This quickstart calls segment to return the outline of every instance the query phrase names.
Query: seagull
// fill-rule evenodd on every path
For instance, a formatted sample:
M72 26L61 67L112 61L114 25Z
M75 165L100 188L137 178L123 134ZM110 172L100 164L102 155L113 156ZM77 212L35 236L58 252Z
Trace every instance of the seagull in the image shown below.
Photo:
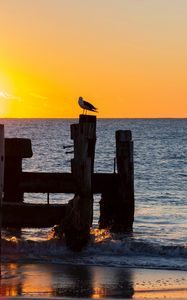
M80 106L83 110L83 115L85 110L87 113L87 110L95 112L97 112L97 108L96 108L90 103L84 100L83 101L83 97L79 97L78 102Z

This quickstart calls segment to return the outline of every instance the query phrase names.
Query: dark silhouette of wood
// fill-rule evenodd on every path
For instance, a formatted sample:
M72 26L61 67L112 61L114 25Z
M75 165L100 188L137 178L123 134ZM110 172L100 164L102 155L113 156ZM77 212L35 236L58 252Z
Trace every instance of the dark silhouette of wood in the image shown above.
M62 219L66 214L66 210L67 204L45 205L47 204L32 204L9 202L3 202L2 209L2 227L7 228L5 227L16 228L40 228L51 227L55 225L55 224L59 224Z
M99 203L100 205L100 212L99 225L99 229L111 229L114 224L115 220L116 212L116 197L117 189L118 189L117 185L108 185L108 188L102 192L101 197L101 199Z
M120 130L116 132L116 153L117 173L94 173L94 163L96 136L96 116L80 115L79 124L71 124L71 137L74 142L74 158L72 161L72 173L44 173L22 172L22 159L28 157L32 156L31 140L27 139L5 139L5 173L4 196L2 204L3 216L2 227L12 227L16 228L27 227L48 227L58 223L60 231L65 238L68 246L75 251L79 251L88 242L93 213L93 193L101 193L100 210L99 228L109 228L113 231L118 232L127 232L132 231L133 227L134 213L134 189L133 144L130 130L124 131ZM49 199L49 193L74 193L75 197L66 204L59 204L55 205L47 204L28 204L22 203L24 192L46 193ZM3 175L3 147L2 126L0 126L0 155L1 159L0 164L0 179Z
M4 182L4 197L3 201L8 201L23 202L23 194L19 189L19 184L21 179L22 169L22 159L32 157L31 139L13 138L5 138L5 161Z
M71 173L32 173L22 172L21 179L19 186L20 192L35 193L74 193L78 190L76 190L75 182ZM6 209L3 209L4 222L3 222L2 226L7 227L10 223L12 227L15 220L15 227L18 228L28 226L27 220L29 213L29 208L32 208L32 214L30 214L30 218L33 220L29 222L29 227L47 227L50 209L51 207L53 210L53 205L49 205L48 209L46 209L47 204L40 205L36 204L26 206L25 202L23 209L20 203L16 203L13 198L12 201L6 202ZM116 195L117 185L117 174L103 173L94 173L92 179L92 190L96 193L101 193L105 195L105 197L107 193L111 200L110 194L112 189ZM109 224L104 221L108 218L108 211L112 211L113 213L114 208L111 209L111 206L115 206L115 201L112 201L107 198L104 204L106 206L102 215L101 211L100 224L100 228L107 228ZM41 216L40 220L35 222L34 216L38 214L38 209L40 209ZM53 221L55 221L48 226L51 226L55 224L59 224L58 219L54 214ZM62 205L58 204L54 206L56 210ZM62 222L66 215L62 214L61 218ZM13 214L16 210L16 215ZM103 219L106 214L105 220ZM111 198L115 200L115 197ZM47 197L45 202L47 203Z
M65 235L67 245L72 249L76 251L80 251L84 245L85 246L89 239L90 227L92 223L93 207L92 180L93 165L94 155L93 156L94 151L96 136L96 117L87 115L81 115L79 120L79 124L75 124L71 125L71 137L74 141L74 158L72 161L72 171L73 179L75 183L75 196L72 201L68 203L68 216L66 220L62 220L60 226Z
M23 172L22 171L18 188L21 192L34 193L76 193L76 187L74 178L72 173L56 173L34 172ZM117 174L111 173L93 173L92 176L92 189L93 193L101 193L109 187L107 186L112 186L117 184Z
M117 169L118 173L116 174L117 178L115 185L108 186L108 188L103 190L100 202L100 210L99 229L108 228L112 231L117 232L131 232L133 227L134 213L134 187L133 152L133 144L131 135L131 131L127 130L124 131L120 130L116 132L116 155Z
M134 175L133 152L133 146L132 135L130 130L117 130L116 133L116 156L117 160L118 182L118 194L116 206L116 214L113 227L112 228L113 231L122 232L129 232L133 230L134 212Z

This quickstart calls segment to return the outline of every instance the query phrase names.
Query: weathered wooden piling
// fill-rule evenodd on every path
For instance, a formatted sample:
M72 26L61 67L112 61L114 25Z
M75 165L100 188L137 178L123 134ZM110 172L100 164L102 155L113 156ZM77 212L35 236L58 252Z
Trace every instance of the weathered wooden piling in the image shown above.
M2 125L0 125L0 227L1 229L2 221L2 195L3 191L4 175L4 126Z
M100 213L99 228L109 228L113 231L118 232L128 232L132 231L133 227L134 213L134 177L133 154L133 144L131 132L130 130L120 130L116 132L116 151L117 173L117 185L109 186L108 190L103 191L100 203Z
M22 159L32 157L31 139L15 138L5 138L5 166L4 175L5 173L4 180L4 198L3 200L7 202L23 202L23 194L19 189L19 185L22 173Z
M133 152L133 146L132 135L130 130L117 130L116 133L116 158L117 162L118 180L118 195L117 199L118 199L117 203L116 218L112 229L119 232L125 232L132 231L134 218L134 175Z
M79 124L71 124L71 137L74 142L74 157L72 161L72 174L74 179L75 185L75 196L72 200L68 205L69 213L66 218L62 220L61 225L62 230L65 234L67 245L74 250L81 250L82 248L87 242L89 238L90 227L92 223L93 207L92 180L93 167L94 163L94 158L96 135L96 117L88 115L80 115Z

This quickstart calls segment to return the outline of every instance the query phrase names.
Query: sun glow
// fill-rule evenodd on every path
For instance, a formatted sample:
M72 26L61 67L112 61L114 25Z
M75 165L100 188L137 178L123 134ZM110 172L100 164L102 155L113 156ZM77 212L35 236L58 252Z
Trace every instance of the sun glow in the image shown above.
M7 99L7 93L1 90L0 93L0 117L4 117L6 114L8 110L9 106L9 102L7 101L8 97Z
M1 67L0 76L0 117L4 118L9 117L15 117L11 113L13 110L16 103L17 106L17 104L20 100L19 94L18 96L16 89L19 87L16 87L16 83L14 79L15 78L16 78L14 73L9 69L8 65L5 64L5 61L2 65L1 58L0 56L0 63Z
M31 1L8 1L1 1L0 20L0 34L1 38L0 59L0 117L27 118L31 117L50 118L77 118L81 111L77 103L78 96L82 96L97 107L99 111L98 118L139 118L186 117L187 105L187 93L186 70L187 66L186 53L187 42L184 38L187 27L184 1L168 6L169 1L147 1L143 6L141 1L111 1L106 5L107 1L91 1L86 6L83 0L76 1L73 6L70 1L46 0L36 1L35 5L30 5Z
M7 94L3 91L0 91L0 98L6 99L7 98Z

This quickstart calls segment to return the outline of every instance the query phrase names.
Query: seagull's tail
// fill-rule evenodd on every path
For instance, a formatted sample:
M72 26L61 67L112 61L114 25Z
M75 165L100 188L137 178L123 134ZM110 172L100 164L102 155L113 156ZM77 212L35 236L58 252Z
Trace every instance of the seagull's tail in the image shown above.
M96 108L94 109L92 109L92 111L98 113L98 109Z

